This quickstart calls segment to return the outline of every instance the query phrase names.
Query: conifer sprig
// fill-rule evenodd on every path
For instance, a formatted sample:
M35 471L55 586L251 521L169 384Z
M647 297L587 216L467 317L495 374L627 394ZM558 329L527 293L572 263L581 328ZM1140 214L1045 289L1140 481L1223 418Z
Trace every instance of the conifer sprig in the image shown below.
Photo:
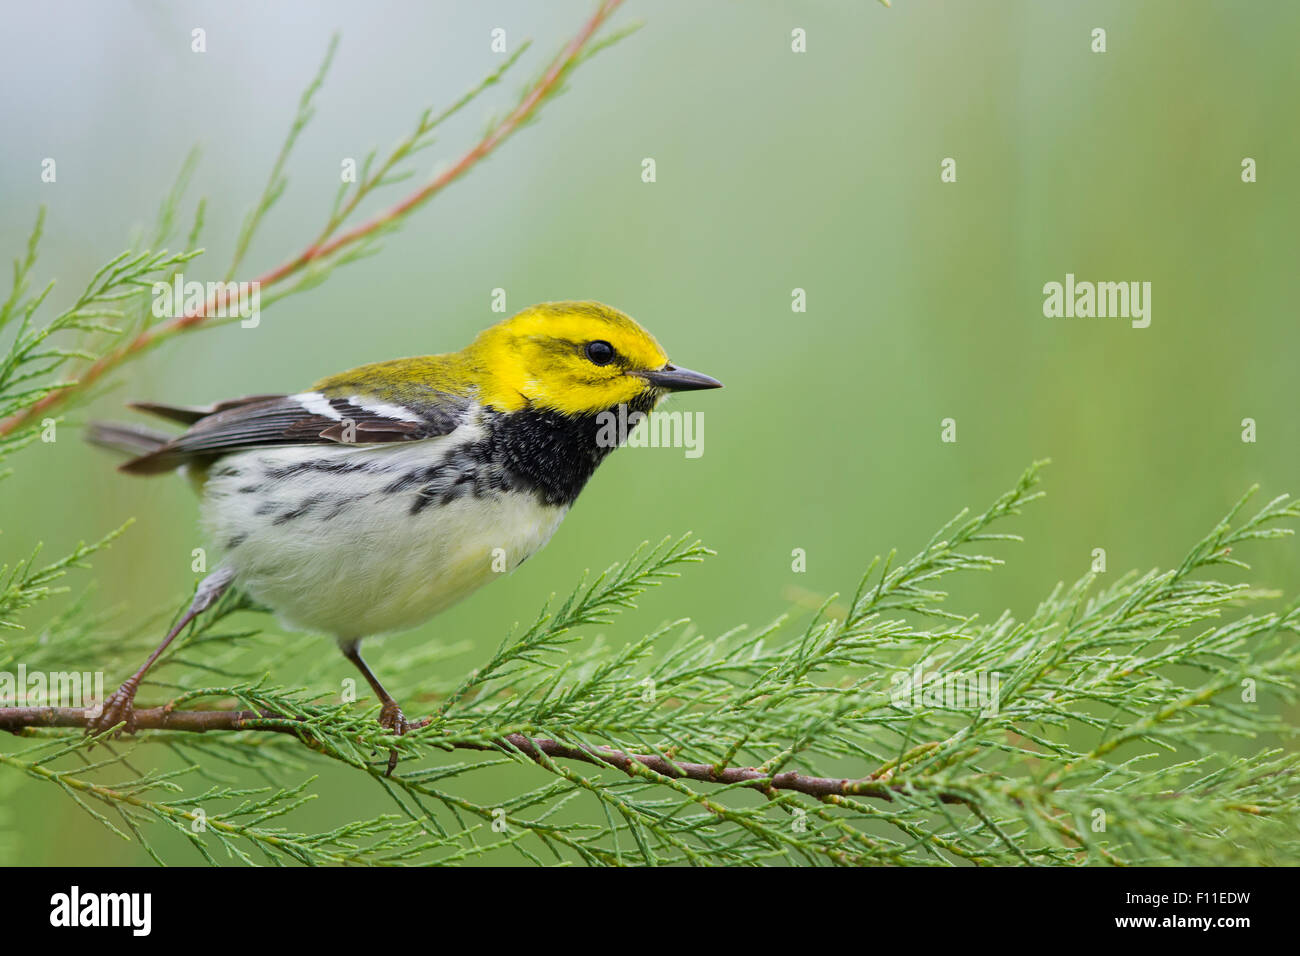
M636 596L710 553L688 536L644 550L575 590L463 677L423 683L423 697L437 702L419 730L395 740L374 723L374 709L256 679L174 694L167 708L140 712L142 734L113 744L124 756L64 767L86 744L60 729L84 723L76 713L0 711L0 725L38 741L3 758L6 766L56 786L107 822L125 801L133 840L149 840L146 824L183 825L198 803L223 823L212 836L186 836L204 854L245 862L255 852L295 862L450 862L515 854L533 862L750 864L766 862L931 864L1272 862L1294 859L1300 789L1286 704L1294 700L1300 609L1250 610L1275 595L1199 575L1223 565L1244 566L1235 548L1288 535L1300 508L1280 497L1242 520L1247 496L1170 570L1128 575L1102 589L1093 575L1053 590L1026 619L932 613L945 595L933 586L939 575L997 567L986 546L1015 538L1001 526L1038 495L1036 466L1006 495L975 517L958 516L913 558L893 566L874 564L842 621L815 614L798 629L786 621L709 636L676 621L623 644L590 635L633 608ZM291 815L309 793L311 765L323 758L367 776L397 810L313 835L265 828L265 819ZM238 602L215 609L190 640L211 642L198 656L181 649L155 687L199 687L194 668L226 640L215 623L247 608ZM929 698L926 687L956 673L1000 673L996 708ZM187 771L164 779L145 773L106 785L99 776L141 762L161 743L185 757ZM276 783L257 795L215 786L217 766L257 769ZM397 775L385 779L383 754L392 746L403 756ZM39 663L43 647L29 637L22 658ZM497 800L473 799L493 779ZM231 700L238 711L195 709ZM97 637L73 634L92 654ZM240 642L266 641L242 630Z

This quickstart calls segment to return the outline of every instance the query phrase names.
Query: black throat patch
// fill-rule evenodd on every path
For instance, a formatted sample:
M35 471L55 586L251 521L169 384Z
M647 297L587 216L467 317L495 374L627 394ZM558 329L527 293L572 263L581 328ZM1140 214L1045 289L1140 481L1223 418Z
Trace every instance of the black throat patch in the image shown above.
M382 491L387 494L413 493L410 513L417 514L434 505L445 505L466 495L480 498L518 491L533 493L543 505L570 507L601 462L626 437L616 425L630 426L632 413L648 413L656 403L653 396L630 402L622 415L618 408L605 412L574 416L528 408L510 413L483 411L486 436L453 449L445 458L431 465L404 469Z
M617 409L596 414L573 416L547 411L526 409L497 416L492 423L490 439L496 453L493 457L524 486L535 492L545 504L568 506L573 503L598 466L617 445L607 440L611 430L608 418L620 416ZM651 396L628 403L628 414L635 412L648 413L655 403Z

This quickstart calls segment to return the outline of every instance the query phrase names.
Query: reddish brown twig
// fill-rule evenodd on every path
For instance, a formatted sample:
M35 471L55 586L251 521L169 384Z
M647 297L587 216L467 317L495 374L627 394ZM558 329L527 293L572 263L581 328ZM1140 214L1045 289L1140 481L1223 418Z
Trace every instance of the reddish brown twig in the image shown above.
M534 738L515 733L494 742L463 741L433 742L438 746L481 751L514 750L540 762L543 758L571 760L613 768L633 776L651 775L725 785L736 785L766 793L789 790L825 800L848 796L892 801L910 789L905 785L887 783L879 780L817 777L791 772L772 775L753 767L717 767L711 764L684 762L657 755L629 753L606 747L581 747L546 738ZM296 718L268 712L247 711L186 711L157 707L134 711L136 731L267 731L310 737L310 731L296 726ZM89 721L86 710L68 707L0 707L0 730L18 733L27 728L85 728ZM951 792L938 792L933 795L944 804L963 804L968 799Z
M172 710L166 707L141 708L134 711L137 730L164 730L190 732L229 731L256 729L293 733L297 730L287 724L251 727L249 721L272 720L286 722L295 718L270 713L245 710L231 711ZM70 707L33 706L0 708L0 730L17 733L26 728L72 728L85 729L92 720L86 709Z
M263 289L299 272L312 263L356 243L426 202L488 155L523 124L555 89L599 28L621 4L623 0L602 0L597 10L565 47L517 106L452 166L406 198L368 220L333 237L319 240L285 262L261 275L255 280ZM119 348L107 353L87 367L75 383L51 392L24 410L0 421L0 438L37 419L75 394L82 391L133 356L175 334L201 326L209 317L227 304L230 288L226 286L208 300L197 310L145 329Z
M763 792L792 791L823 799L835 797L865 797L890 801L908 789L903 785L892 785L868 779L828 778L789 772L771 774L754 767L717 767L711 764L682 762L655 755L632 754L605 747L580 747L545 738L530 738L520 734L510 734L503 740L511 747L538 761L543 756L610 766L633 776L644 775L644 770L665 777L728 785L738 785ZM936 795L942 803L967 803L966 799L956 794L943 792ZM494 745L458 743L460 749L495 749Z

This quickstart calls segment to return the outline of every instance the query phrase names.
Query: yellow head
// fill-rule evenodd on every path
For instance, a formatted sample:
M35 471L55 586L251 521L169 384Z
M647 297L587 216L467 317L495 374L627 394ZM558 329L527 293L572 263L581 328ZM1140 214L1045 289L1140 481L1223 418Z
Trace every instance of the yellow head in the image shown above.
M499 410L512 411L530 407L573 415L593 414L624 404L652 406L668 391L720 387L720 383L710 377L673 366L655 338L623 312L597 302L553 302L533 306L483 331L465 353L479 380L481 401Z

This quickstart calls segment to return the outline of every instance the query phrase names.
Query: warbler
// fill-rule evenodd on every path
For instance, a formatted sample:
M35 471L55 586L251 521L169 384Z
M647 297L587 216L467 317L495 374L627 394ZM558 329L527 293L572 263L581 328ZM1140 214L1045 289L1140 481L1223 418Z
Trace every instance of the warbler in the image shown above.
M381 704L380 725L399 735L412 725L360 655L361 639L418 626L506 570L512 570L545 545L598 466L626 434L611 440L610 415L649 412L670 392L721 387L716 379L672 364L655 338L625 313L595 301L568 301L537 304L481 332L470 346L458 352L373 363L322 379L305 391L284 395L257 395L199 407L136 402L130 406L188 426L179 436L118 424L93 424L87 437L98 444L135 454L119 470L142 476L184 470L200 491L202 522L223 556L218 567L201 582L189 607L142 667L108 698L90 730L135 729L133 704L141 679L174 637L233 584L273 611L287 628L329 634L366 679Z

